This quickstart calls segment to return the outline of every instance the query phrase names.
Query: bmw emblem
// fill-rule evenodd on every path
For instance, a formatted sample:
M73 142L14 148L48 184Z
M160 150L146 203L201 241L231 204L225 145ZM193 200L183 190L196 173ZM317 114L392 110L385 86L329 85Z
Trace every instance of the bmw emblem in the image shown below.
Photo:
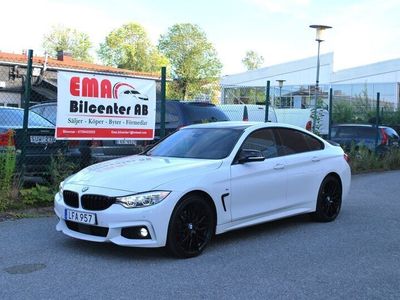
M84 192L88 191L89 187L86 186L82 188L82 192Z

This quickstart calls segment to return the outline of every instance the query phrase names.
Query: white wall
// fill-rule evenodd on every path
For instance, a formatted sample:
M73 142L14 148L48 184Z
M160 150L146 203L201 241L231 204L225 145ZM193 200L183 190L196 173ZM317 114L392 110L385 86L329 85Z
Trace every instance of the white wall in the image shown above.
M270 80L272 86L276 86L277 84L276 80L285 80L285 85L312 85L316 83L316 78L317 56L281 64L273 65L268 67L242 73L224 76L221 80L221 87L236 86L266 86L267 80ZM326 54L320 55L320 73L319 80L320 84L327 84L330 82L333 71L333 53L328 53Z
M400 82L400 59L396 59L392 60L386 61L343 70L339 71L332 74L332 78L331 83L334 84L368 83L387 83Z
M387 98L394 103L395 107L399 106L399 88L397 84L393 84L393 90L382 89L378 84L385 83L400 83L400 59L395 59L333 72L333 53L320 55L320 67L319 82L321 85L356 84L363 84L368 83L377 85L377 91L381 92L381 96ZM287 86L315 85L316 77L317 56L303 59L275 65L251 71L226 76L222 77L221 82L222 93L224 93L224 88L233 87L265 87L268 80L270 81L272 87L278 87L276 80L285 80L283 88ZM385 97L385 93L389 93Z

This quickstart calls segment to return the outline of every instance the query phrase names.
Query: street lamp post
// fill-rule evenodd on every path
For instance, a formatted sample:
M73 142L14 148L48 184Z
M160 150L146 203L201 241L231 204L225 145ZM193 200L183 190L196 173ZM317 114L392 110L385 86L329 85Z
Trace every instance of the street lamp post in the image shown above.
M316 77L315 94L315 102L314 107L315 105L314 114L313 126L313 130L315 133L315 129L317 117L317 104L319 88L319 81L320 61L320 44L323 40L324 42L323 36L323 32L327 29L333 28L331 26L323 25L311 25L308 27L316 29L316 37L315 39L318 43L317 65Z
M282 102L281 93L283 85L283 83L287 80L275 80L278 82L279 88L279 95L280 105L281 109L283 107Z

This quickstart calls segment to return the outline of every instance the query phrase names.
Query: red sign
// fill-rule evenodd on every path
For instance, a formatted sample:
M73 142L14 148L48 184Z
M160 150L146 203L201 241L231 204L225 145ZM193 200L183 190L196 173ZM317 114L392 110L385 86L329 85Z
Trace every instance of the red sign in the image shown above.
M142 79L68 72L58 72L58 94L56 138L61 139L129 139L150 140L154 138L155 118L155 81Z

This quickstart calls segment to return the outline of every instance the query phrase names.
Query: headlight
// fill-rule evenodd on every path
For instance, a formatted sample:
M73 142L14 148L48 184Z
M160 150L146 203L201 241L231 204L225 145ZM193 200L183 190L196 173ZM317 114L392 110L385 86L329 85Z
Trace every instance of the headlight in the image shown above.
M170 193L170 191L150 191L152 192L148 192L137 194L121 197L117 197L115 202L120 204L126 208L133 208L146 207L157 204L167 197Z

